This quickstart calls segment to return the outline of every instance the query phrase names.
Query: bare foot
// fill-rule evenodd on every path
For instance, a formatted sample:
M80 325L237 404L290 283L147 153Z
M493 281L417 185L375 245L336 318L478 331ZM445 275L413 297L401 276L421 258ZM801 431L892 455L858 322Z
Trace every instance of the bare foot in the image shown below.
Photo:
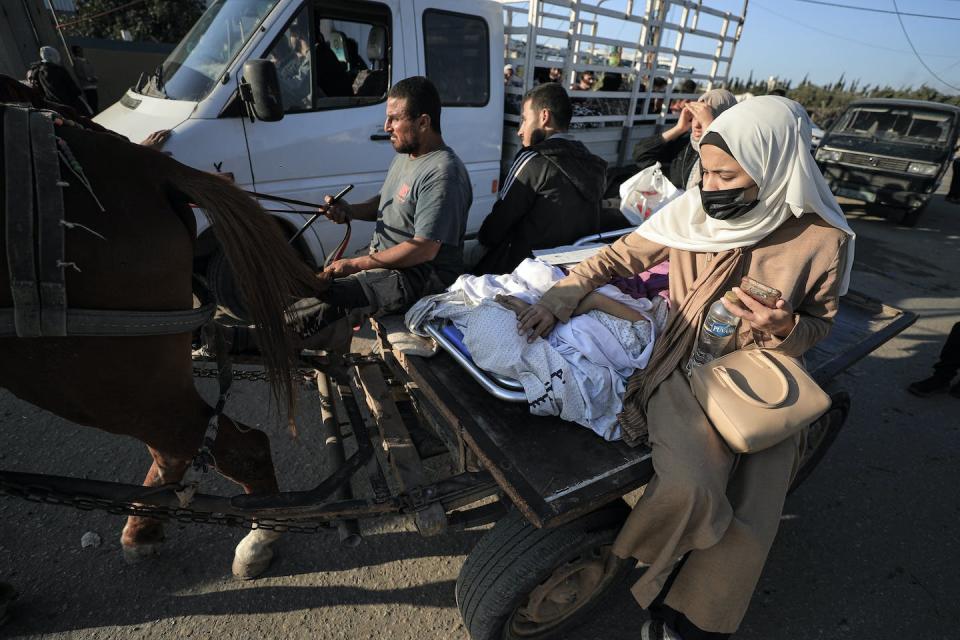
M498 294L494 300L509 310L516 312L515 313L519 316L520 313L530 307L530 304L515 296Z

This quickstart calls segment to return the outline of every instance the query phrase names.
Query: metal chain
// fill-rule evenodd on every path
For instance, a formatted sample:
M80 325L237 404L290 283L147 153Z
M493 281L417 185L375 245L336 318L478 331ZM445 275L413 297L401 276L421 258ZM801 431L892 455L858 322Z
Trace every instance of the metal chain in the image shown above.
M261 369L246 370L232 369L232 375L233 379L253 382L264 382L268 381L268 377L265 371ZM215 367L200 367L194 366L192 375L196 378L210 378L217 379L219 370ZM297 378L302 384L307 385L313 384L316 373L314 369L297 369Z
M256 519L249 517L219 513L198 512L188 508L173 508L86 496L73 495L41 486L17 484L0 479L0 493L37 503L68 506L87 511L100 510L113 515L143 517L187 523L213 524L248 529L254 528L295 533L316 533L328 530L333 526L332 521L311 522L298 519ZM250 370L234 370L232 374L235 380L258 381L268 381L267 375L262 369ZM374 356L350 354L343 358L344 365L349 366L380 361ZM193 367L193 376L203 378L218 378L217 367ZM317 370L302 368L297 370L298 376L303 384L314 384Z
M254 382L268 382L267 372L261 368L255 369L232 369L232 379ZM375 356L355 354L349 354L343 357L343 366L355 366L361 364L378 363L379 359ZM317 369L311 368L297 368L296 373L297 378L303 385L314 385ZM193 366L193 376L197 378L218 378L218 369L214 366ZM203 362L203 360L195 359L195 361Z
M112 515L146 517L160 520L188 523L213 524L248 529L254 528L295 533L317 533L331 528L331 522L314 522L284 519L258 520L248 517L218 513L197 512L187 508L174 508L142 505L133 503L86 496L75 496L43 487L19 485L0 480L0 493L37 503L68 506L87 511L98 510L104 511Z

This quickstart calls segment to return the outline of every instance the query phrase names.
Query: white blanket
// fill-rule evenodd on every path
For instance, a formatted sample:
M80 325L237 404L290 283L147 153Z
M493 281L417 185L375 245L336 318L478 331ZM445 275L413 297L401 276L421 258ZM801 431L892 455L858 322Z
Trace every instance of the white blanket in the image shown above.
M530 303L536 302L553 283L563 277L562 271L538 260L528 258L511 274L496 276L461 276L446 292L419 300L407 314L405 320L410 331L423 335L422 325L435 318L448 318L464 335L464 342L477 365L486 371L518 380L523 386L532 413L536 415L556 415L587 427L610 441L622 437L615 416L620 412L627 379L635 369L644 369L650 358L657 329L654 319L654 303L645 299L636 300L609 285L597 291L640 312L647 319L633 323L598 311L574 317L567 323L559 323L546 339L538 339L531 344L518 333L516 315L492 300L498 294L513 295Z

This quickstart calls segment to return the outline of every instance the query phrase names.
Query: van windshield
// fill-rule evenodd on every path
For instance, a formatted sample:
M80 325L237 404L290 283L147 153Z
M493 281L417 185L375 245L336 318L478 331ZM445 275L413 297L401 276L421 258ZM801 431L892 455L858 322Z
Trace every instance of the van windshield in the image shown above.
M947 142L953 123L953 116L948 113L931 110L893 107L871 107L852 108L843 117L836 130L839 133L867 136L882 139L934 145Z
M153 74L141 90L150 95L178 100L200 101L221 78L225 70L239 50L256 30L262 21L279 0L215 0L161 66Z

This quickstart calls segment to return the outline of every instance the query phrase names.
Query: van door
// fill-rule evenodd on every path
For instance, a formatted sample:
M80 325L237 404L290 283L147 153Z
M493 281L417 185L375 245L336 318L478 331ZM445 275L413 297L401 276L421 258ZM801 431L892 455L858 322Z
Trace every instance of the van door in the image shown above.
M467 227L468 234L476 233L483 219L490 211L496 196L500 165L504 94L501 68L503 64L503 22L501 6L495 2L471 0L414 0L415 14L416 51L407 50L408 67L414 57L418 71L437 85L442 101L441 123L444 140L464 162L470 174L474 196Z
M286 116L280 122L247 122L245 127L255 188L259 191L320 203L324 194L334 194L349 183L355 187L346 200L359 203L378 194L395 153L383 129L387 88L404 76L400 24L400 0L308 0L291 17L275 39L264 47L260 56L272 60L277 67ZM313 227L327 251L342 238L343 228L321 222ZM368 243L373 231L373 223L355 223L350 252Z

